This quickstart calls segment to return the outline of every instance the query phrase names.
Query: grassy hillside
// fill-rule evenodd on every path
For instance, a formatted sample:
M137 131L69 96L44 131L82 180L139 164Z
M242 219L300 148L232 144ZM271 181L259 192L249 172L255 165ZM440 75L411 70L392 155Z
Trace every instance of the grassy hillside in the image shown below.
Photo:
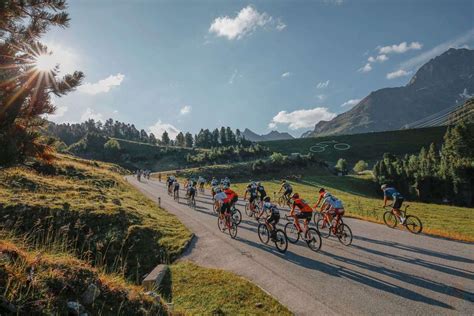
M78 257L106 267L112 271L121 271L130 279L137 281L159 263L168 261L179 255L191 234L176 218L160 208L126 183L118 168L114 165L84 160L67 156L60 156L52 165L33 164L3 169L0 173L0 214L4 227L20 235L27 233L30 243L41 243L59 240L70 245Z
M289 311L277 301L259 288L243 278L232 273L216 269L211 269L200 267L190 262L180 262L171 266L170 276L166 285L162 291L165 298L174 302L174 310L179 313L183 313L189 315L292 315Z
M121 275L105 273L102 269L98 269L70 254L50 249L35 248L27 245L21 240L8 236L0 232L0 315L12 314L25 315L75 315L74 310L68 309L68 304L78 304L90 315L163 315L167 313L162 303L143 293L142 289L125 281ZM98 291L95 300L88 299L84 294L90 286L94 286Z
M384 153L388 152L399 155L418 153L422 146L428 147L433 142L439 145L442 143L443 137L446 131L446 127L439 127L383 132L361 134L306 138L290 140L262 142L261 144L267 147L272 151L286 154L297 153L306 154L310 152L311 146L314 153L321 159L334 163L340 158L345 158L348 162L353 163L361 159L370 162L374 162L380 159Z

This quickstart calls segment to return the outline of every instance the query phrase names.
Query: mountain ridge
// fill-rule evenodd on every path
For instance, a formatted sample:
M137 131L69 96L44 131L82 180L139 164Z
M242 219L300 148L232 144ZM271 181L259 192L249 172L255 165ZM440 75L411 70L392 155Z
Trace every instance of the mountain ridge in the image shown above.
M452 48L422 65L411 79L405 86L383 88L372 92L351 109L337 116L330 121L321 121L316 124L314 130L303 134L302 137L309 137L331 135L350 134L394 130L399 129L406 125L465 101L469 94L474 94L474 50Z
M281 140L294 139L294 137L288 133L284 132L279 132L275 130L272 131L266 134L260 135L254 132L247 128L243 131L242 135L248 140L254 142L268 141L275 140Z

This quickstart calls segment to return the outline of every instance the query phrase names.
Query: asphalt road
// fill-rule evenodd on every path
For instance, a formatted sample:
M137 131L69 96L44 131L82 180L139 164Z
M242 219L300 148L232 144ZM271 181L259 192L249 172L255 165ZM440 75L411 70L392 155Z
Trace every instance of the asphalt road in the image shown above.
M426 315L474 315L474 245L423 235L415 235L403 230L391 229L383 225L352 219L344 219L353 231L354 239L351 246L345 247L332 237L324 240L320 252L313 252L301 240L297 245L289 244L286 254L280 254L273 245L260 243L256 230L256 220L246 217L243 206L239 207L244 217L238 229L238 236L234 241L228 234L220 232L217 227L217 219L212 210L212 201L208 194L197 196L197 210L189 209L184 198L178 203L168 196L164 184L154 180L143 180L139 182L133 177L127 177L128 181L154 200L161 198L161 206L179 218L197 237L183 256L199 265L232 271L248 279L261 287L298 315L379 315L383 314ZM286 221L281 219L283 226Z

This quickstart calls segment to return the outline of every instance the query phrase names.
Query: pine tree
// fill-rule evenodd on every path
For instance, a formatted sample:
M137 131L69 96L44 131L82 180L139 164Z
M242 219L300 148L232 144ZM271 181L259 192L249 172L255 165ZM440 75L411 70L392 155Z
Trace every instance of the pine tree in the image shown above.
M54 113L55 108L51 101L51 94L60 97L74 90L80 83L84 75L80 72L75 72L71 75L65 75L62 79L58 77L58 66L50 70L41 70L36 67L36 61L39 56L46 55L51 53L45 45L41 44L39 40L51 26L68 27L69 17L66 11L66 2L62 0L36 0L34 1L0 1L0 82L0 136L0 164L10 163L23 160L30 155L50 160L52 148L41 141L39 130L44 124L41 115Z
M171 141L169 137L169 135L167 131L165 130L162 135L162 139L161 140L163 145L167 146L170 145Z
M188 131L185 135L185 147L190 148L194 147L193 146L193 138L192 133L191 135Z
M175 142L176 146L184 147L185 143L185 138L183 133L181 132L176 136L176 140Z

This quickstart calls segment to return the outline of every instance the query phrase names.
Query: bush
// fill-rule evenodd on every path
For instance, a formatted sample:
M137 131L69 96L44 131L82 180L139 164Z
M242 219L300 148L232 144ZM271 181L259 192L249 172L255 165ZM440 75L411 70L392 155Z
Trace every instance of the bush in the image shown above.
M336 162L335 169L343 174L346 174L347 172L347 161L345 159L341 158Z
M368 169L368 162L367 164L364 160L360 160L354 165L353 170L358 173L361 172L362 172Z

